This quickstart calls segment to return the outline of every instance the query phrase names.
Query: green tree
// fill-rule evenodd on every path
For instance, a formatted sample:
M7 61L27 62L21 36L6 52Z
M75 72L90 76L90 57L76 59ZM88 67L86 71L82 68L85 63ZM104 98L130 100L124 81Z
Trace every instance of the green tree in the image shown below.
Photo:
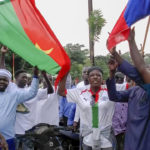
M88 50L84 48L86 47L84 45L76 44L72 44L70 43L65 46L64 47L69 56L71 60L71 68L70 73L72 77L73 81L76 78L80 79L79 80L81 79L81 75L83 66L85 66L88 61L87 58L88 60Z
M5 64L7 69L11 72L14 72L12 71L13 65L13 53L14 55L14 71L16 71L22 69L26 70L30 72L31 72L32 66L26 61L19 56L15 54L9 49L7 54L6 52L5 59ZM0 49L2 45L0 43ZM0 54L1 56L1 52Z
M110 55L104 56L98 55L100 56L96 56L95 59L95 65L100 67L103 71L103 78L105 81L108 77L109 73L108 64L107 66L108 62L108 61L110 57Z
M88 50L86 49L82 49L86 46L78 44L77 44L68 44L64 47L69 56L71 60L72 64L76 62L80 64L84 64L83 65L86 63L84 62L88 54Z
M126 52L126 53L121 54L122 59L123 58L132 64L131 55L130 57L130 52Z
M100 37L99 37L101 33L102 28L102 26L103 28L106 23L106 21L103 17L101 10L93 10L95 11L91 12L91 14L88 20L88 22L90 29L90 39L94 41L94 42L99 41Z
M100 37L99 37L101 33L102 27L105 25L106 21L103 17L102 12L99 10L95 10L91 12L89 17L88 20L89 28L89 32L90 40L89 38L90 42L90 57L92 65L96 65L94 63L94 45L96 41L99 41Z
M150 54L145 54L145 55L144 59L146 64L150 64Z

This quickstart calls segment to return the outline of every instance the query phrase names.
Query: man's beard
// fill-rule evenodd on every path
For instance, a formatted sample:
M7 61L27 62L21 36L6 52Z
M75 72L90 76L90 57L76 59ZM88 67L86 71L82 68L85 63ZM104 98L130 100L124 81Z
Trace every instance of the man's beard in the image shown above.
M6 88L4 87L5 88L0 88L0 92L4 92Z

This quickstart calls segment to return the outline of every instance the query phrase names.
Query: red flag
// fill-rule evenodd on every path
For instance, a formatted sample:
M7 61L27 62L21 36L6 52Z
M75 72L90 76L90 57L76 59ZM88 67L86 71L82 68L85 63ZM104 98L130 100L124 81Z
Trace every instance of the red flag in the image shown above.
M31 64L40 68L38 69L44 70L53 75L58 73L59 72L58 76L56 80L56 85L63 76L69 71L70 67L70 60L64 49L49 26L35 5L35 0L5 0L1 2L0 3L0 33L1 35L0 40L3 44L7 46Z

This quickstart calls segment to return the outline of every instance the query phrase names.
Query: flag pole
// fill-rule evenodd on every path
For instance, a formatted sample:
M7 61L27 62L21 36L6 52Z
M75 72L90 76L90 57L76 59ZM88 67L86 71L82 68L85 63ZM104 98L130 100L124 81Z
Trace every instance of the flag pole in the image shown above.
M149 16L147 25L144 39L142 47L142 55L144 58L144 53L145 45L146 41L149 28L150 22L150 16Z
M14 75L15 73L14 74L15 68L15 56L13 52L12 58L13 57L12 70L13 81L14 83L15 79Z

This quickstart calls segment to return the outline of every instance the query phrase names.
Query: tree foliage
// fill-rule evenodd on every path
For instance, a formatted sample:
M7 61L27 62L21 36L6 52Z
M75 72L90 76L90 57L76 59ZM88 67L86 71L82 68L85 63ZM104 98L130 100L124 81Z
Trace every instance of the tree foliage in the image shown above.
M130 52L126 52L126 53L121 54L122 59L123 58L132 64L132 61L130 56Z
M150 64L150 54L145 54L145 55L144 59L146 64Z
M14 54L10 49L7 54L6 52L5 59L5 64L7 69L11 72L12 72L13 64L13 53L14 55L14 71L21 70L19 69L28 70L26 71L31 72L32 68L32 66L26 61L16 54ZM1 57L1 52L0 55Z
M103 78L105 81L108 77L109 70L108 69L108 64L107 66L108 62L108 61L110 57L109 55L105 56L103 56L99 55L101 56L96 56L95 59L95 65L100 67L102 69L103 73Z
M76 62L80 64L84 64L83 65L86 63L84 62L88 54L88 50L86 49L82 49L86 46L77 44L70 44L72 43L68 44L64 47L69 56L71 60L72 64Z
M106 21L103 17L101 10L93 10L95 11L91 12L91 14L88 20L88 22L90 30L90 37L92 41L99 41L100 38L99 37L100 34L103 26L106 24Z
M64 47L69 56L71 60L71 68L70 73L72 77L73 80L77 78L80 80L81 78L82 70L84 66L91 66L90 60L89 57L89 52L85 47L84 45L76 44L72 44L70 43L65 46ZM110 54L109 54L105 56L100 55L95 57L95 65L100 67L103 71L103 79L105 80L107 79L109 74L108 65L108 61L110 57ZM27 72L31 72L32 68L32 67L29 63L24 60L19 56L15 54L15 71L21 69L23 69L27 71ZM13 53L10 49L6 55L5 60L7 69L11 71L12 73L13 57ZM122 57L129 62L132 63L131 57L129 52L125 52L127 53L121 54L121 58ZM150 54L145 54L145 55L144 59L147 64L150 64ZM0 54L1 56L1 52Z
M88 50L84 48L86 46L78 44L72 44L70 43L68 44L64 47L69 56L71 60L71 68L70 73L72 77L73 81L76 78L78 78L80 81L81 77L82 69L85 64L86 64L88 57Z
M99 41L100 38L99 37L101 33L102 28L105 24L106 23L105 19L104 19L101 11L99 10L93 10L95 11L91 11L90 14L90 15L87 21L88 21L89 26L89 30L90 34L89 32L90 44L90 56L91 64L94 65L95 65L94 50L94 46L96 41Z

